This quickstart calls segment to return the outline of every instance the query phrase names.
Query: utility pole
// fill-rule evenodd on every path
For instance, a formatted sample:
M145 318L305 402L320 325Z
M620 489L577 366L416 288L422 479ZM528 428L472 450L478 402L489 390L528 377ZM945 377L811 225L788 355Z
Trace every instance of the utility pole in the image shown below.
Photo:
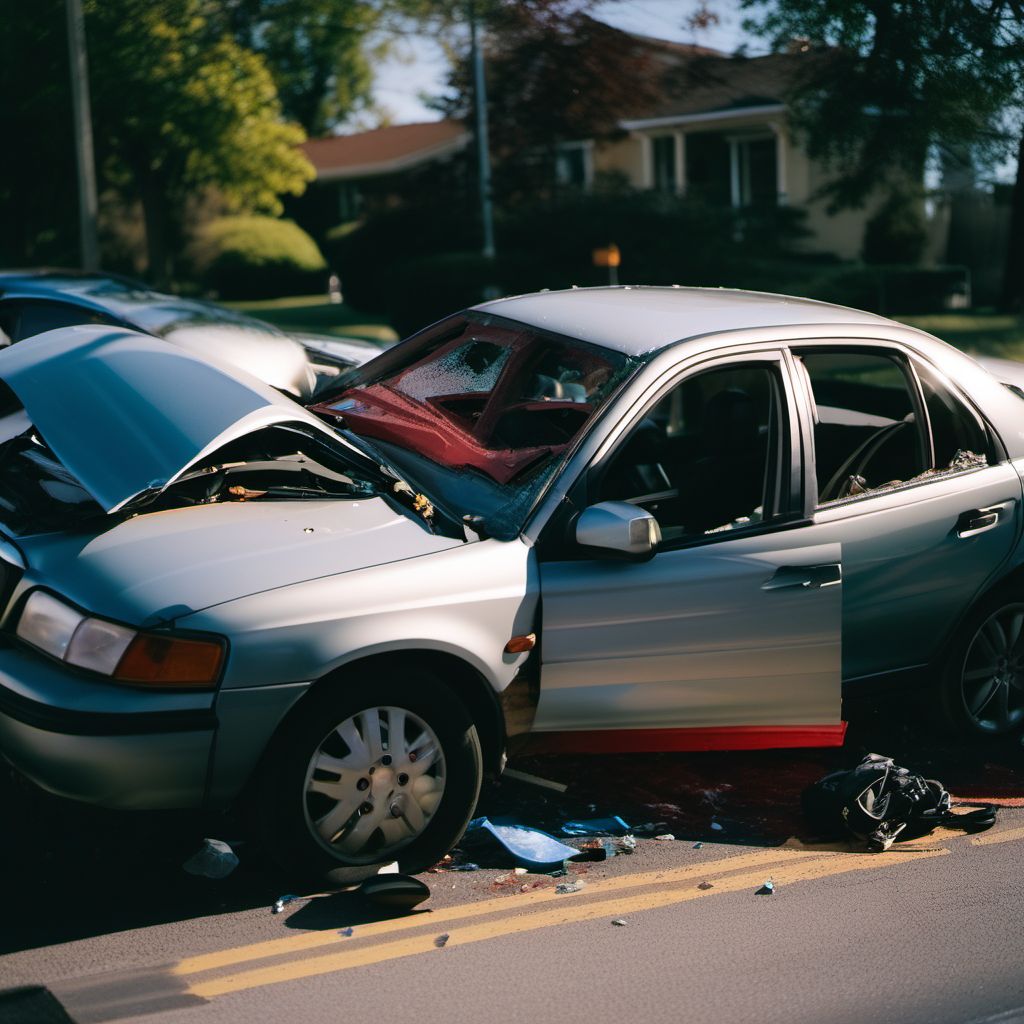
M99 269L99 258L97 236L97 214L98 208L92 134L86 49L81 0L66 0L67 25L78 180L80 238L80 256L82 268L88 272Z
M469 14L471 37L471 55L473 67L476 114L476 137L480 207L483 236L482 254L486 259L494 260L495 250L491 185L491 172L487 115L487 100L482 49L479 38L479 27L474 4L470 1Z

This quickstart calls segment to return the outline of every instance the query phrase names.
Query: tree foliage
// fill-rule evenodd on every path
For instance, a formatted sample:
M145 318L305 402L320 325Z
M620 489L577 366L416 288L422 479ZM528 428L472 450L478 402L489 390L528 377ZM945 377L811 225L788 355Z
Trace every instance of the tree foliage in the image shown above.
M279 193L300 193L312 176L312 168L295 146L305 138L300 127L284 120L273 80L262 57L244 48L223 32L207 0L87 0L85 8L87 38L94 55L90 70L98 159L110 179L140 200L144 209L151 276L160 281L168 273L167 256L187 195L210 187L218 189L230 209L279 214Z
M331 127L371 101L372 74L366 42L389 4L364 0L233 0L223 5L223 17L236 42L263 57L274 78L285 116L300 123L311 136L326 134Z
M485 27L486 79L491 152L495 165L495 193L508 200L518 192L528 194L554 180L552 165L557 142L606 138L618 133L618 121L648 105L657 94L660 70L650 48L636 38L590 17L586 0L531 0L519 3L490 0L481 7ZM475 107L472 69L465 55L452 69L448 93L438 104L446 115L471 121Z
M988 161L1003 155L1020 126L1013 123L1012 109L1020 102L1024 61L1024 17L1018 0L743 0L743 7L753 14L744 26L782 48L795 45L821 50L791 98L795 124L802 130L809 153L830 165L835 174L828 190L836 206L858 205L877 187L898 188L906 179L919 181L931 147L969 148Z

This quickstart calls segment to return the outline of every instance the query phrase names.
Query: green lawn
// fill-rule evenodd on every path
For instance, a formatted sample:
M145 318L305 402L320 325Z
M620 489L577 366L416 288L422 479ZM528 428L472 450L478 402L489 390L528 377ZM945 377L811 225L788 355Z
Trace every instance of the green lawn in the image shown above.
M897 317L900 321L928 332L972 354L1009 358L1024 361L1024 317L986 312L966 312Z
M332 304L322 295L311 295L256 301L228 302L224 305L273 324L285 331L305 332L363 339L381 344L387 344L398 340L395 331L380 317L356 312L344 304Z

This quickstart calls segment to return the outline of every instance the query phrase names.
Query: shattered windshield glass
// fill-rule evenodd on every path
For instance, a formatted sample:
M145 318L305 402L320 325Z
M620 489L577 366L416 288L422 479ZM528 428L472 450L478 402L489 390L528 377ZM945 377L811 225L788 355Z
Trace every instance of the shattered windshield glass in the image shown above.
M444 321L347 375L314 410L353 434L368 439L391 461L460 516L469 517L491 536L512 537L557 467L593 417L635 369L639 361L612 350L540 331L502 318L471 312Z

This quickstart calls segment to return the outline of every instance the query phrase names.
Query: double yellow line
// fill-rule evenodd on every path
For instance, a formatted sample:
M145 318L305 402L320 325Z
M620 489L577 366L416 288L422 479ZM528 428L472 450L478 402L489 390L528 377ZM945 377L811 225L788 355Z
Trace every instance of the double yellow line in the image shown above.
M907 858L859 853L827 852L819 848L776 848L691 864L682 868L625 875L594 882L577 894L561 895L548 888L513 897L501 897L413 916L356 927L353 937L344 938L335 931L305 933L184 959L173 966L173 974L186 980L189 994L207 999L233 992L375 964L435 950L438 936L450 929L447 947L458 946L570 923L618 917L728 892L753 891L770 875L779 886L860 870L872 870L907 862ZM901 844L917 860L946 855L950 850L930 845ZM362 940L381 937L386 941L371 944ZM698 888L699 881L712 881L710 888ZM275 961L231 971L258 961Z

